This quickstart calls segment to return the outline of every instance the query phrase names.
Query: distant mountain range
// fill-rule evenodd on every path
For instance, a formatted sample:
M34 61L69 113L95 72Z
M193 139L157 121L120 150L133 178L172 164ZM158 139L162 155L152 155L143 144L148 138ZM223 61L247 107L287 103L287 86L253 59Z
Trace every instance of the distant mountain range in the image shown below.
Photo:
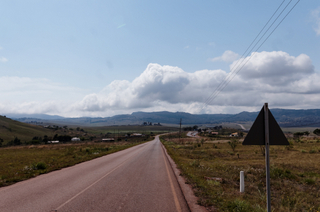
M183 125L191 125L195 124L200 125L206 124L207 125L211 125L225 123L236 123L253 122L256 118L259 112L242 112L238 114L193 114L181 112L170 112L164 111L162 112L135 112L131 114L116 115L111 117L99 118L84 117L78 118L66 118L59 116L53 116L42 114L8 114L5 116L19 121L29 123L38 123L43 125L47 124L64 125L97 126L120 125L134 125L138 124L140 125L144 122L148 122L166 124L179 124L181 117ZM279 109L270 109L273 115L279 124L283 127L315 126L320 126L320 109L297 110Z

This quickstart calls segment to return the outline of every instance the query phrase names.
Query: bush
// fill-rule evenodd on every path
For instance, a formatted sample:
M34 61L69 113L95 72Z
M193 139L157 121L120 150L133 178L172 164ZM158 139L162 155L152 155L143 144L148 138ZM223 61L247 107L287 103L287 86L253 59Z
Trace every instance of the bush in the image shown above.
M305 178L305 183L309 185L314 185L315 184L315 180L308 178L306 180Z
M15 139L12 141L13 145L20 145L21 143L20 138L19 140L16 136Z
M37 164L33 164L32 166L34 170L43 170L47 168L47 165L43 162L38 162Z
M319 135L320 135L320 129L315 129L313 132L314 134Z
M313 149L309 151L310 154L318 152L317 151Z
M231 140L233 141L229 141L228 143L232 149L234 152L235 150L235 149L237 146L237 141L235 140Z

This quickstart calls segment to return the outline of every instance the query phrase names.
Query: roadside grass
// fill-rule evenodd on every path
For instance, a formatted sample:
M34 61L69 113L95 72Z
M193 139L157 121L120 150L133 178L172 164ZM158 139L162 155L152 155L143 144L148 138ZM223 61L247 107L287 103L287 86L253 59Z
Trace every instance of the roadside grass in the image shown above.
M210 211L243 211L258 212L266 211L265 166L265 159L261 151L259 146L244 146L239 142L236 146L233 151L229 143L225 142L214 141L214 143L205 137L204 143L200 142L201 138L189 138L183 141L171 137L170 141L168 136L160 136L161 140L170 155L176 163L182 174L186 179L187 183L191 184L198 199L198 203L204 206ZM271 146L270 151L271 177L271 203L273 211L281 212L310 211L320 211L320 142L305 139L298 143L290 139L291 146ZM245 192L241 194L239 182L240 178L240 171L245 171Z
M92 142L88 143L66 144L54 144L42 145L24 146L14 147L0 148L0 187L7 186L15 183L24 180L46 173L66 167L72 166L76 164L106 155L146 142L142 139L137 138L135 141L127 142L101 143L96 143ZM151 136L149 141L153 139Z

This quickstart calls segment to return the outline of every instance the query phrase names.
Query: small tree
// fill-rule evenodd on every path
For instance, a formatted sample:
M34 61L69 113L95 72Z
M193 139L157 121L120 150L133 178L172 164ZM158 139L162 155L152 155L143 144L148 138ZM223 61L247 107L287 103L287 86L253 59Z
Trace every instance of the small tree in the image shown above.
M314 134L319 135L320 135L320 129L315 129L313 132Z
M237 148L238 143L236 139L232 139L232 140L228 142L228 143L232 149L234 153L236 146Z
M16 145L20 145L21 143L20 138L19 140L16 136L14 140L13 139L13 144Z
M203 145L205 141L204 139L201 139L200 143L201 141L201 145Z

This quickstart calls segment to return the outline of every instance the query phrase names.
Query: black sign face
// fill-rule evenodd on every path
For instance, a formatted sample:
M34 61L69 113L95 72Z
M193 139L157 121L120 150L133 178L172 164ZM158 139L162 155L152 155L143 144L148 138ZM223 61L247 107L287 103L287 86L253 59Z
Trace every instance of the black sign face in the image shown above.
M257 117L250 130L243 142L243 145L265 145L265 129L264 112L264 108L262 108L262 109ZM289 143L286 138L280 127L273 116L269 109L268 108L269 126L269 145L289 145Z

